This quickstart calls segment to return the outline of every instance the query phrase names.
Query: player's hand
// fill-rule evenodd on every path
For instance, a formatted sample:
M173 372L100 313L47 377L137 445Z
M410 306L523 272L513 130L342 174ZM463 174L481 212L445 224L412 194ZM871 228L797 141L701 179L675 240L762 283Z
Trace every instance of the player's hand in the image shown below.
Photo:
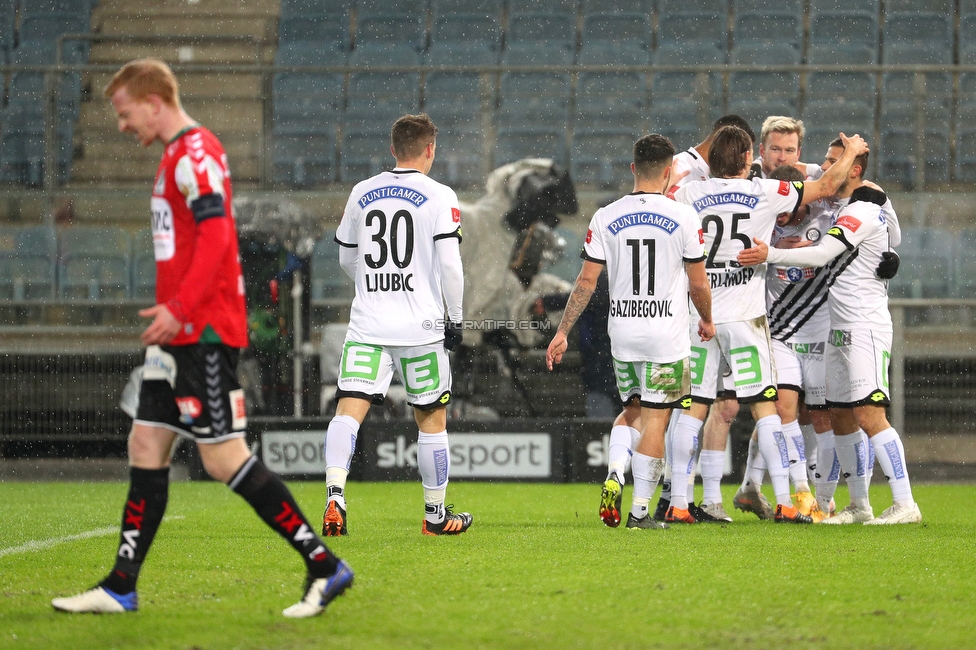
M152 307L140 310L137 314L141 317L154 319L141 335L141 342L145 345L165 345L174 339L180 331L182 324L170 311L164 304L157 304Z
M842 131L839 135L844 144L845 150L853 150L855 157L869 151L869 148L866 141L858 134L848 137Z
M768 254L768 245L764 242L756 238L753 238L755 246L743 250L738 254L737 259L738 263L742 266L754 266L762 263L766 261Z
M882 253L882 259L875 272L876 276L880 279L887 280L896 276L900 266L900 257L893 251L886 251Z
M461 344L463 337L463 324L459 322L445 322L444 327L444 346L447 351L453 351Z
M568 347L568 343L566 335L558 331L550 343L547 350L546 360L548 369L552 372L554 364L561 363L562 358Z
M716 330L714 323L710 321L706 322L700 318L699 323L698 333L702 342L706 342L710 340L715 336Z
M690 174L690 170L686 170L677 174L672 173L669 181L670 187L667 193L667 197L673 199L676 191L680 189L679 184L682 180Z
M781 237L775 245L775 248L789 249L806 247L812 245L812 241L796 236Z

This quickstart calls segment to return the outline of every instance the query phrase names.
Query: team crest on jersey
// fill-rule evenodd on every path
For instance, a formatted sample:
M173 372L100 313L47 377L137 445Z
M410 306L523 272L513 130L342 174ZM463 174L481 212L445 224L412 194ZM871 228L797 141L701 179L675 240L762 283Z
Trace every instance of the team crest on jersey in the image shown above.
M160 170L159 176L153 189L153 193L157 195L165 195L165 183L166 169L164 168Z
M813 242L817 242L821 239L822 235L818 228L811 228L805 232L805 236L807 240Z
M786 270L786 278L789 282L793 283L797 283L803 280L804 277L802 269L795 267L791 267Z

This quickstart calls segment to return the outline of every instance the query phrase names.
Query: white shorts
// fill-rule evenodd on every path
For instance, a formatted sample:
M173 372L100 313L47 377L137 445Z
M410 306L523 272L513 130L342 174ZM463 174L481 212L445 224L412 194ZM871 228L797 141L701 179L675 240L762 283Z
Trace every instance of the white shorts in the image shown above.
M688 358L668 363L661 363L640 361L632 362L620 361L614 358L614 367L617 386L621 401L625 404L638 395L642 406L650 408L684 408L690 405L681 403L690 395L690 382L691 372Z
M384 346L362 343L346 340L343 347L337 382L337 397L355 397L369 400L375 404L381 404L395 373L403 383L406 390L406 400L409 405L423 410L449 404L451 396L451 375L448 355L441 342L412 347Z
M828 406L849 407L871 404L885 406L890 403L890 391L888 377L892 339L892 332L880 332L868 329L851 330L830 330L825 357L826 371L826 401Z
M719 370L721 378L720 385L718 392L718 397L736 398L735 387L731 370L723 357L719 363ZM699 317L693 317L690 330L691 341L695 344L702 345L700 337L698 333L698 323Z
M809 407L817 408L825 406L826 386L826 368L824 358L825 343L786 343L773 339L772 345L779 388L790 389L803 394L804 403Z
M775 400L777 395L776 387L777 383L776 372L772 362L772 351L766 317L762 316L751 320L716 324L716 335L711 341L693 343L691 350L691 393L693 401L709 403L716 398L722 375L723 361L731 370L732 387L738 400L742 403Z

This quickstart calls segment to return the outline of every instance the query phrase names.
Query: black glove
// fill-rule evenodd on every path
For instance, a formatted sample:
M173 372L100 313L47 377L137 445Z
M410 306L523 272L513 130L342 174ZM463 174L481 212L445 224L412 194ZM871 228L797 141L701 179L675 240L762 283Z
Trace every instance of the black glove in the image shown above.
M876 270L876 275L879 279L886 280L893 278L898 272L900 264L900 257L893 251L886 251L882 253L882 259Z
M751 180L755 178L762 178L762 164L757 161L752 164L748 173L747 180Z
M459 322L445 322L444 329L444 346L447 351L453 351L461 344L463 337L463 324Z

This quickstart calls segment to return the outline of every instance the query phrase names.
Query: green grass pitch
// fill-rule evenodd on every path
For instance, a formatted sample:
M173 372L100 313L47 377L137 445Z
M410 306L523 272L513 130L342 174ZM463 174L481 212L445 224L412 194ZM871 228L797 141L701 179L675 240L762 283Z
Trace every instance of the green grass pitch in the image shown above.
M348 490L350 536L330 541L332 548L356 570L356 584L316 619L294 621L283 618L280 611L300 598L303 569L296 554L260 522L244 501L219 483L173 483L168 512L140 577L140 612L126 615L70 615L53 612L50 599L87 589L110 568L126 486L120 483L0 484L0 648L194 649L251 648L615 648L959 648L976 646L974 578L976 573L976 520L972 514L976 485L916 485L924 524L889 527L776 525L736 511L734 524L673 527L663 532L605 528L596 515L600 486L455 482L449 486L449 500L474 514L475 524L464 536L435 538L421 536L422 494L419 483L351 483ZM324 503L323 483L291 483L299 502L313 521L319 520ZM891 502L884 484L871 489L876 514ZM729 509L734 486L723 486ZM837 502L848 502L842 487Z

